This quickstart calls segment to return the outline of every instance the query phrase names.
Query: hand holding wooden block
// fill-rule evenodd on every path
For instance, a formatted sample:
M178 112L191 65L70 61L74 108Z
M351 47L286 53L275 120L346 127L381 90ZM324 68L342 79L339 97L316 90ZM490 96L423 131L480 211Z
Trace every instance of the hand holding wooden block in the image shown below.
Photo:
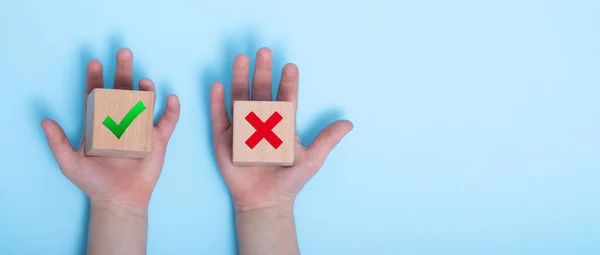
M154 106L154 92L148 91L142 91L111 89L103 89L95 88L88 96L86 104L85 129L85 154L91 156L123 157L134 158L142 158L149 154L151 150L153 126Z
M292 102L272 101L233 101L233 163L237 165L274 165L291 166L294 162L295 111Z

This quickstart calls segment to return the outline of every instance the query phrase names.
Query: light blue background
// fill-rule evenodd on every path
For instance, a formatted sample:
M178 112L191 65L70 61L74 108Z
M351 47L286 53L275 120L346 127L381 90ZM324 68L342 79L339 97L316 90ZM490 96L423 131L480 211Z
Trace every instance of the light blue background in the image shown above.
M355 130L334 150L321 170L299 195L296 208L299 241L304 254L600 254L600 1L521 1L431 0L427 1L381 0L359 1L240 1L47 1L1 0L0 7L0 106L2 117L0 189L0 254L81 254L85 249L88 206L84 195L61 174L47 147L39 122L44 116L56 119L73 140L78 141L82 126L82 94L85 63L95 57L104 63L107 81L112 78L116 49L129 46L134 52L136 79L146 76L157 82L159 111L163 110L166 93L177 93L182 103L181 119L171 140L163 173L155 190L150 209L149 254L233 254L237 252L230 198L213 161L209 139L208 90L213 81L229 82L231 60L239 52L253 55L260 46L270 47L274 52L277 71L288 61L299 65L301 76L298 126L304 140L309 142L324 125L337 118L347 118L355 123Z

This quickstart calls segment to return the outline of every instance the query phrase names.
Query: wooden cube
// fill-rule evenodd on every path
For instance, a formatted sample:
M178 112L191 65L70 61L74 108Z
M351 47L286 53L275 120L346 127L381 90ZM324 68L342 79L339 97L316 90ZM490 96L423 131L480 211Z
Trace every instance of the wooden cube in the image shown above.
M91 156L121 157L134 158L142 158L151 153L153 127L154 105L154 92L146 91L123 90L115 89L100 89L96 88L87 96L85 119L85 154Z
M232 147L233 151L233 163L237 165L268 165L291 166L294 162L295 111L292 102L272 101L233 101L233 143Z

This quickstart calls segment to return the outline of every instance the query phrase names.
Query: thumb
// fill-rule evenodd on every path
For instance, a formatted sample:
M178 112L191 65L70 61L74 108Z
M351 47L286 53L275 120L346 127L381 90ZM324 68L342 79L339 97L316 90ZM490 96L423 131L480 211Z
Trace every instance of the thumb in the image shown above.
M321 131L314 140L312 144L307 148L310 161L316 166L320 166L314 170L318 170L334 147L340 142L343 137L353 129L353 125L350 121L344 120L339 120L330 124Z
M61 167L70 165L75 161L76 154L71 145L62 128L54 120L46 119L41 122L41 125L46 135L49 146L57 162Z

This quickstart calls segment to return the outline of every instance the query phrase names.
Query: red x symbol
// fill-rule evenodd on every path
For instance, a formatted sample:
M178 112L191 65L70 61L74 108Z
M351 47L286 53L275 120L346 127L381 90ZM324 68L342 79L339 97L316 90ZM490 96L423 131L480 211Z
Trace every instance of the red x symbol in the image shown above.
M264 138L276 149L284 142L271 130L284 118L277 112L273 113L264 123L254 112L250 112L245 119L257 130L244 142L252 149Z

